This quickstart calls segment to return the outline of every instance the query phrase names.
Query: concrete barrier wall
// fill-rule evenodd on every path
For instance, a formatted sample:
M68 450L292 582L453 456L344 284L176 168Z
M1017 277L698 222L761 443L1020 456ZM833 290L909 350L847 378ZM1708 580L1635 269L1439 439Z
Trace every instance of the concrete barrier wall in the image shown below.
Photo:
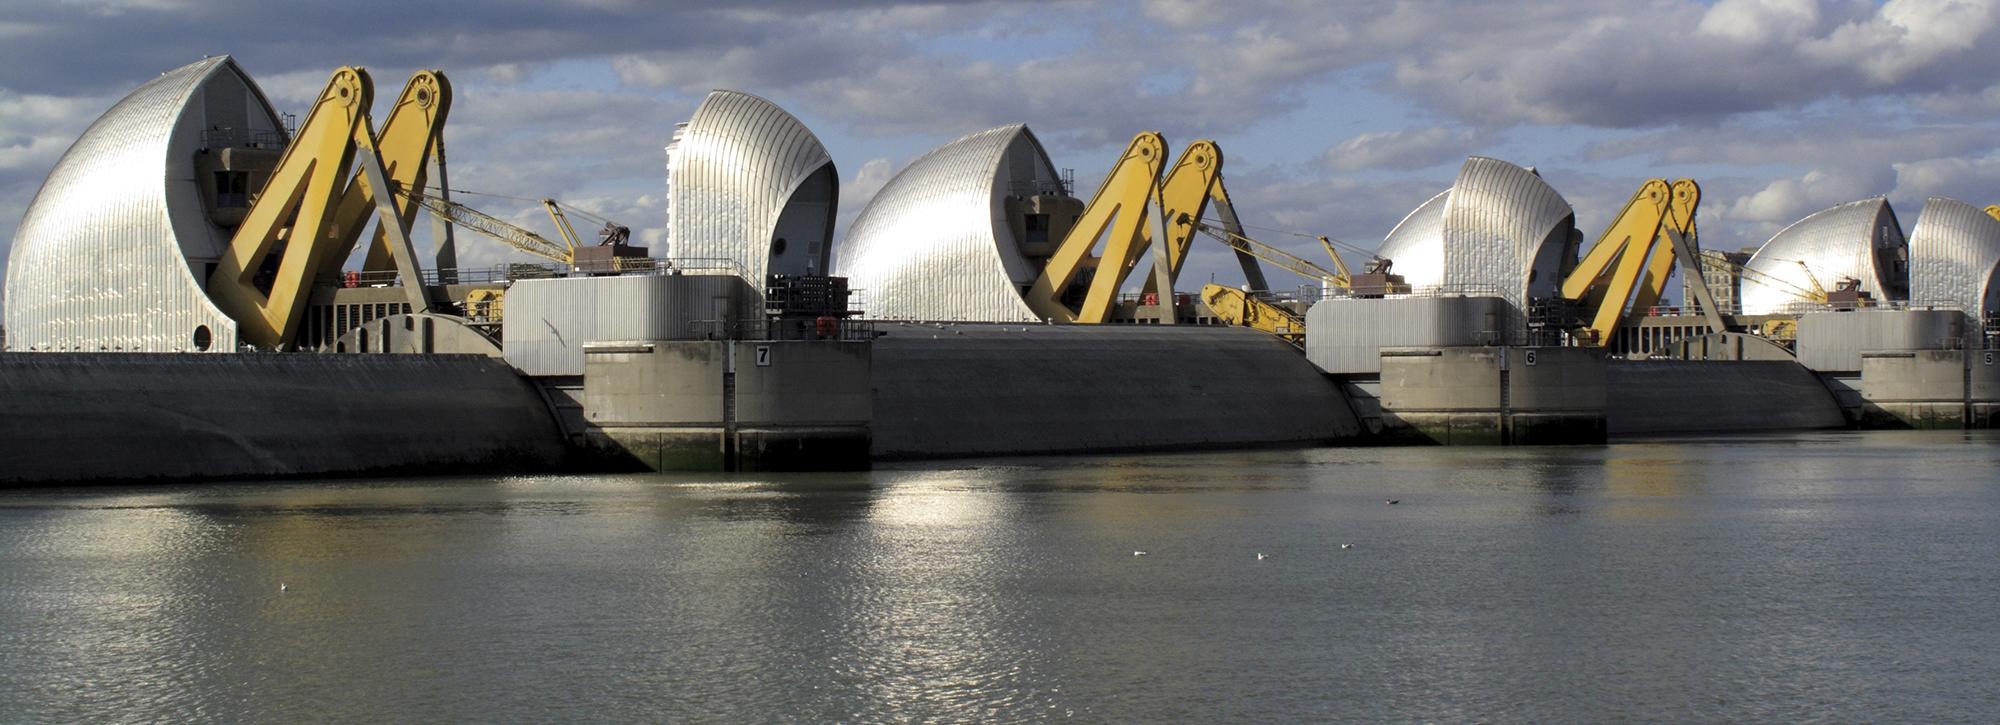
M487 472L542 469L559 465L564 455L563 441L540 394L501 360L476 356L237 354L233 355L0 353L0 484L156 479L202 479L354 474L400 471Z
M1770 361L1612 360L1607 367L1607 426L1611 436L1674 433L1704 433L1835 428L1847 423L1831 392L1806 368L1794 362Z
M1361 428L1336 384L1320 373L1296 350L1274 337L1246 328L1116 325L1022 325L883 323L874 350L874 455L880 458L991 455L1316 443L1358 438Z

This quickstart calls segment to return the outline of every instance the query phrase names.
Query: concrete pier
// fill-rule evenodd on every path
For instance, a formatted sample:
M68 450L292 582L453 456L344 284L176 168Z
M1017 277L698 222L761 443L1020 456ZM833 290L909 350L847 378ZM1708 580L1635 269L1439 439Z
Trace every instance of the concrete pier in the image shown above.
M585 344L581 440L588 456L609 466L658 470L854 470L868 468L872 403L870 394L871 346L867 341L740 340L736 341L655 340Z
M1597 351L1580 348L1492 347L1443 347L1382 349L1379 394L1382 439L1386 442L1456 445L1532 445L1602 443L1607 436L1605 359Z
M1859 425L1872 428L1958 429L1971 428L1992 428L2000 423L2000 350L1917 350L1862 353L1861 360Z

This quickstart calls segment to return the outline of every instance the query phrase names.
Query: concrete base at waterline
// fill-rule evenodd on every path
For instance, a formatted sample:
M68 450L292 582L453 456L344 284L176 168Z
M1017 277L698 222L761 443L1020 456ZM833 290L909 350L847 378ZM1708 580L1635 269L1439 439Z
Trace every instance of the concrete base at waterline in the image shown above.
M1606 439L1605 404L1605 360L1597 351L1578 348L1450 347L1442 348L1393 348L1382 351L1380 388L1381 439L1388 443L1463 445L1537 445L1601 443Z
M579 435L586 458L604 467L652 470L854 470L868 468L872 403L870 394L871 346L863 341L673 341L657 340L588 344L582 397L584 426Z
M1994 428L2000 419L2000 351L1980 350L1921 350L1889 352L1868 352L1861 355L1861 402L1858 425L1865 428L1939 429Z

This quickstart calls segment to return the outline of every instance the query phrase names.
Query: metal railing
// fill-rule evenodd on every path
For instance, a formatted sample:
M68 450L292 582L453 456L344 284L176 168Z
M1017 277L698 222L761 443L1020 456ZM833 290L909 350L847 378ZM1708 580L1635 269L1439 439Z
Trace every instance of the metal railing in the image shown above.
M516 262L482 267L468 267L422 270L424 285L505 283L525 279L540 279L572 276L573 271L561 264ZM742 277L742 267L733 259L695 258L678 260L656 259L626 259L617 271L608 276L623 276L727 273ZM381 287L394 286L400 283L400 273L393 271L368 272L362 271L350 271L340 274L340 287Z
M1964 311L1962 305L1952 302L1932 300L1870 300L1863 303L1852 305L1841 305L1804 301L1790 302L1780 307L1777 314L1800 315L1812 312L1837 311L1872 310L1921 311Z
M289 144L289 136L286 132L278 130L256 130L236 128L212 128L202 131L200 136L203 147L208 148L243 147L265 149L283 149Z
M867 341L876 338L876 326L874 321L823 317L752 320L696 320L689 323L691 332L697 339L720 340L774 340L778 341L819 340Z

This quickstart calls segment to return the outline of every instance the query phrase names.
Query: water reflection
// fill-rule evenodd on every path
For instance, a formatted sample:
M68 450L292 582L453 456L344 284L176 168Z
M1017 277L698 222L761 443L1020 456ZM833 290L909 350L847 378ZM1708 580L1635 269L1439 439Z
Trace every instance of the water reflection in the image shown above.
M1335 449L901 465L861 474L508 478L12 492L0 496L0 720L1033 720L1068 714L1084 720L1797 720L1837 710L1856 719L1976 720L2000 694L1988 654L2000 639L1991 562L2000 559L2000 450L1993 437L1813 435L1762 439L1686 439L1561 449Z

